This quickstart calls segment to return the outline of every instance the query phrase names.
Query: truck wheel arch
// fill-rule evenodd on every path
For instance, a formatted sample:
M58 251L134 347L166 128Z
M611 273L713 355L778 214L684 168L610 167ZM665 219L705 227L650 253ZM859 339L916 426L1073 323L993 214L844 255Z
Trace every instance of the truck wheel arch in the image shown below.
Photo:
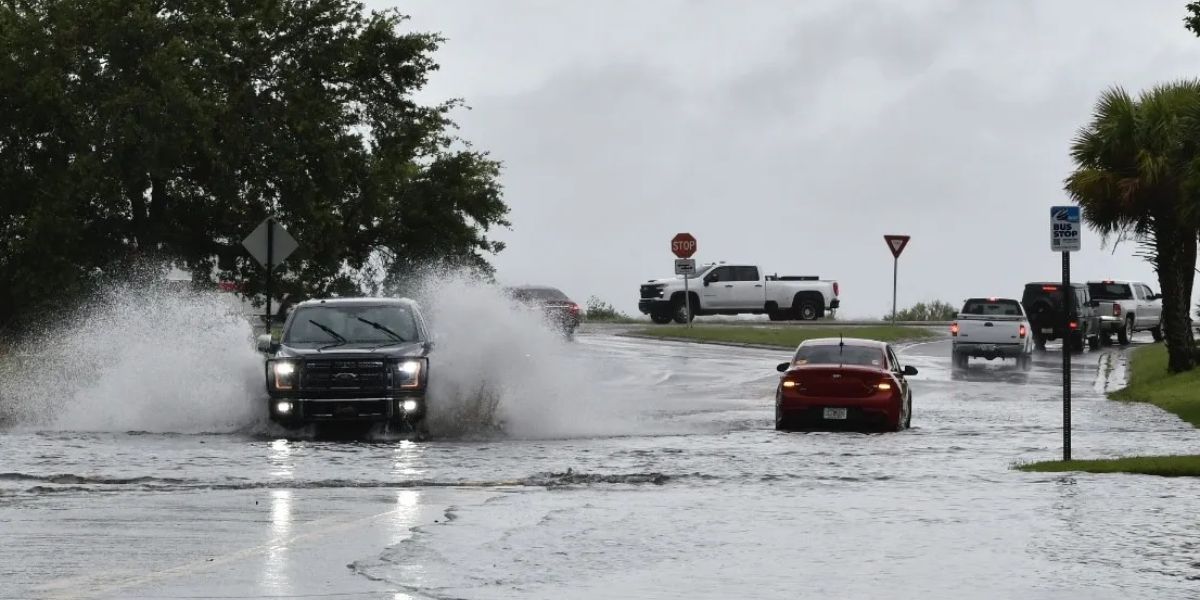
M825 312L825 301L824 297L820 292L814 291L803 291L795 294L792 304L791 309L797 319L804 319L803 309L804 305L809 304L813 307L814 311L812 319L814 320L823 317Z

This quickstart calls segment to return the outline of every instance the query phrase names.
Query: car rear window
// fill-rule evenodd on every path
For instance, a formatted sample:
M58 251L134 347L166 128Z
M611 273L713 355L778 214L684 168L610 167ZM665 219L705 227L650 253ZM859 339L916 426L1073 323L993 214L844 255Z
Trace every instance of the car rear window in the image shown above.
M825 365L836 364L870 366L882 368L884 364L884 352L878 348L850 345L839 346L835 344L802 345L797 351L793 360L793 365Z
M1089 283L1088 286L1091 297L1098 300L1126 300L1134 298L1132 289L1129 285L1118 283Z
M1022 315L1020 305L1017 301L1009 299L970 299L964 305L961 313L971 315L996 316L1017 316Z

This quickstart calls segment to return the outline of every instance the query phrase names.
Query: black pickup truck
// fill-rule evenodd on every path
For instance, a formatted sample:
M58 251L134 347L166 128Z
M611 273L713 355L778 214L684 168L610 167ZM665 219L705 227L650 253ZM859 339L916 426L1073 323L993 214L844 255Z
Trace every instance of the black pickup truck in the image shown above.
M383 298L339 298L307 301L295 306L285 322L281 338L277 343L268 335L258 336L258 348L269 355L265 363L266 388L269 396L268 412L272 420L288 428L313 423L383 423L412 431L423 432L429 374L430 337L419 307L412 300Z

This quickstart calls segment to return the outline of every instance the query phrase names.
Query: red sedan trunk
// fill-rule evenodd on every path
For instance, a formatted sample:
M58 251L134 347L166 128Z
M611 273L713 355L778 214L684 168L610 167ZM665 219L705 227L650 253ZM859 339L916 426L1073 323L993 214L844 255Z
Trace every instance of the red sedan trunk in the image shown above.
M903 417L903 403L901 387L894 375L886 370L872 367L848 365L800 365L786 371L778 389L777 408L780 418L796 429L900 429Z

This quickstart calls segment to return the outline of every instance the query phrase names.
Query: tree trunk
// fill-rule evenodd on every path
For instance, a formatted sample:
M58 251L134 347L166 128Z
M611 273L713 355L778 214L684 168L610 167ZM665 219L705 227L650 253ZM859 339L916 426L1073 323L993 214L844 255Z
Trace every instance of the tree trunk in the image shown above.
M1176 373L1190 370L1195 367L1195 344L1192 333L1191 300L1197 256L1197 238L1194 232L1181 230L1172 223L1164 227L1156 228L1155 244L1158 261L1158 273L1162 296L1162 309L1165 338L1169 356L1168 363L1169 371Z

